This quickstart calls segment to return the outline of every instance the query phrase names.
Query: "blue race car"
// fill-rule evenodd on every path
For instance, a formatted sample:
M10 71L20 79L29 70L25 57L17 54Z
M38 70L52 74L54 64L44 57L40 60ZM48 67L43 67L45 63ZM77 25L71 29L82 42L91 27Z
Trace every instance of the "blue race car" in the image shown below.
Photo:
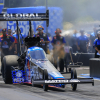
M44 92L45 91L47 91L49 86L58 87L64 88L66 84L71 84L72 90L74 90L75 91L77 87L77 84L86 83L90 83L94 84L94 80L92 78L84 79L77 79L77 74L75 69L70 69L69 72L68 72L64 74L71 73L71 78L67 79L59 72L47 58L46 54L42 48L37 46L30 46L25 53L20 56L21 57L15 56L10 56L10 59L9 56L5 56L3 60L3 66L4 70L3 77L5 83L15 83L13 84L19 83L23 83L32 84L33 87L36 84L43 85ZM32 41L33 38L33 42L37 43L35 42L37 38L34 37L30 39L28 39L32 42L29 43L29 41L27 44L33 44ZM11 60L12 58L12 62L9 62L9 59Z
M32 84L33 87L36 84L43 85L43 89L46 91L47 91L49 86L59 87L63 87L64 88L66 84L71 84L72 88L72 90L76 90L77 86L77 84L86 83L92 83L92 85L94 85L94 81L93 78L82 79L78 79L77 76L76 70L71 68L70 68L69 72L63 74L71 73L71 77L68 79L67 79L56 69L55 68L52 63L48 60L46 54L42 48L40 46L40 38L32 37L32 34L31 29L32 29L31 25L31 21L46 21L47 28L49 25L49 10L47 10L46 13L41 13L35 14L37 13L29 14L0 14L0 21L16 21L17 30L18 40L18 44L19 52L18 52L20 56L14 55L8 55L3 57L2 64L2 75L3 79L6 84L11 83L15 83L13 84L19 83L23 83ZM26 52L25 52L22 54L20 43L20 36L19 32L18 21L29 21L29 23L30 29L29 27L30 36L25 38L25 45L27 48Z

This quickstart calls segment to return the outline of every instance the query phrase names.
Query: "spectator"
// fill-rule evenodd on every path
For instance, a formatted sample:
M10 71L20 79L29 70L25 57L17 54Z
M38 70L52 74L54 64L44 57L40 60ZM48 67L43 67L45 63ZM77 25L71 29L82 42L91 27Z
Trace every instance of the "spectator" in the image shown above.
M7 33L8 31L8 36L12 36L10 37L14 38L14 46L10 52L11 55L16 54L17 54L17 39L10 34L12 33L11 29L8 29ZM10 46L12 44L10 41Z
M48 45L50 42L48 35L43 32L44 29L40 24L37 29L38 33L34 36L39 37L40 37L40 41L41 39L40 43L41 43L40 47L43 48L46 53L48 53Z
M18 29L18 31L19 33L17 34L17 30L15 30L16 33L14 35L13 33L13 38L14 36L17 40L17 53L19 56L18 52L19 54L20 48L18 46L18 41L19 43L18 38L18 34L19 34L20 38L21 46L21 50L23 51L21 51L23 54L24 50L24 41L23 41L25 37L26 36L22 34L20 29Z
M82 36L78 37L78 47L77 47L79 51L83 53L87 53L88 46L87 45L89 41L88 37L84 35L84 30L80 30L81 35Z
M100 31L98 31L97 36L99 38L96 38L93 44L93 46L95 49L95 58L99 58L100 56Z
M59 28L57 28L55 34L56 34L53 38L51 42L53 47L53 55L54 61L54 65L57 69L57 62L58 56L60 60L59 63L60 71L63 72L64 70L64 60L65 55L64 52L65 54L64 49L65 42L66 44L65 38L60 35L61 31Z
M94 41L97 36L97 31L96 33L97 29L95 28L93 28L93 30L94 32L90 34L90 45L92 50L91 50L93 54L95 51L93 48L93 45Z
M14 40L10 35L9 37L6 33L6 29L4 29L2 30L3 34L0 38L0 43L1 49L0 47L1 53L1 63L3 59L3 58L5 55L9 55L11 53L9 53L12 49L14 45ZM11 43L12 41L12 45Z
M74 30L74 32L72 36L72 41L71 39L72 43L72 48L74 53L76 53L78 50L78 40L77 42L78 38L78 35L77 30Z

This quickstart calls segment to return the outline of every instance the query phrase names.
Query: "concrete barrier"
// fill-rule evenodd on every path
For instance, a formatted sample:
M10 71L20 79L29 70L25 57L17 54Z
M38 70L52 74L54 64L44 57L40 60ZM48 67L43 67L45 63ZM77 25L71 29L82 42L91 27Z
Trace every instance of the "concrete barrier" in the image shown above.
M94 53L79 53L77 54L73 53L72 55L74 63L78 62L82 62L83 64L83 66L89 66L89 60L90 58L94 58Z
M77 54L73 53L72 55L73 61L74 63L78 62L82 62L83 64L83 66L89 66L89 60L90 58L94 58L94 53L79 53ZM53 61L53 55L52 57L53 53L52 52L49 54L47 54L48 61L49 59L52 63Z
M90 61L90 77L95 77L100 78L100 58L91 58Z

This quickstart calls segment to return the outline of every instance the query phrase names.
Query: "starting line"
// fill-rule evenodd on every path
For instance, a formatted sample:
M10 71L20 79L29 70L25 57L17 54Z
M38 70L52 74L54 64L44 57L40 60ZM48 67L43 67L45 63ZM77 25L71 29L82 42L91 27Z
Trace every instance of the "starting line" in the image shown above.
M90 75L91 74L79 74L81 75L77 77L81 78L91 78ZM100 81L100 78L94 77L92 78L95 80L96 80Z

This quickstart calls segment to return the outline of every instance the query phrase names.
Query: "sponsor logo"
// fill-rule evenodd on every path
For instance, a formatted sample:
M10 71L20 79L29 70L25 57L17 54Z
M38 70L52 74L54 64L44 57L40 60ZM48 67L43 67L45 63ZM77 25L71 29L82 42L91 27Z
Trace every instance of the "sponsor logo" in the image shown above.
M45 83L68 83L68 80L45 80Z
M19 82L18 83L24 82L24 78L15 78L14 77L13 82L15 83Z
M71 80L45 80L45 83L64 83L77 82L81 82L78 80L73 79Z
M4 43L4 45L7 45L8 44L5 40Z
M75 79L71 79L70 82L80 82L80 81Z
M16 77L22 77L22 73L23 72L19 71L16 73Z
M35 62L38 63L42 63L39 61Z
M3 48L9 48L8 43L7 41L4 41L2 47Z

